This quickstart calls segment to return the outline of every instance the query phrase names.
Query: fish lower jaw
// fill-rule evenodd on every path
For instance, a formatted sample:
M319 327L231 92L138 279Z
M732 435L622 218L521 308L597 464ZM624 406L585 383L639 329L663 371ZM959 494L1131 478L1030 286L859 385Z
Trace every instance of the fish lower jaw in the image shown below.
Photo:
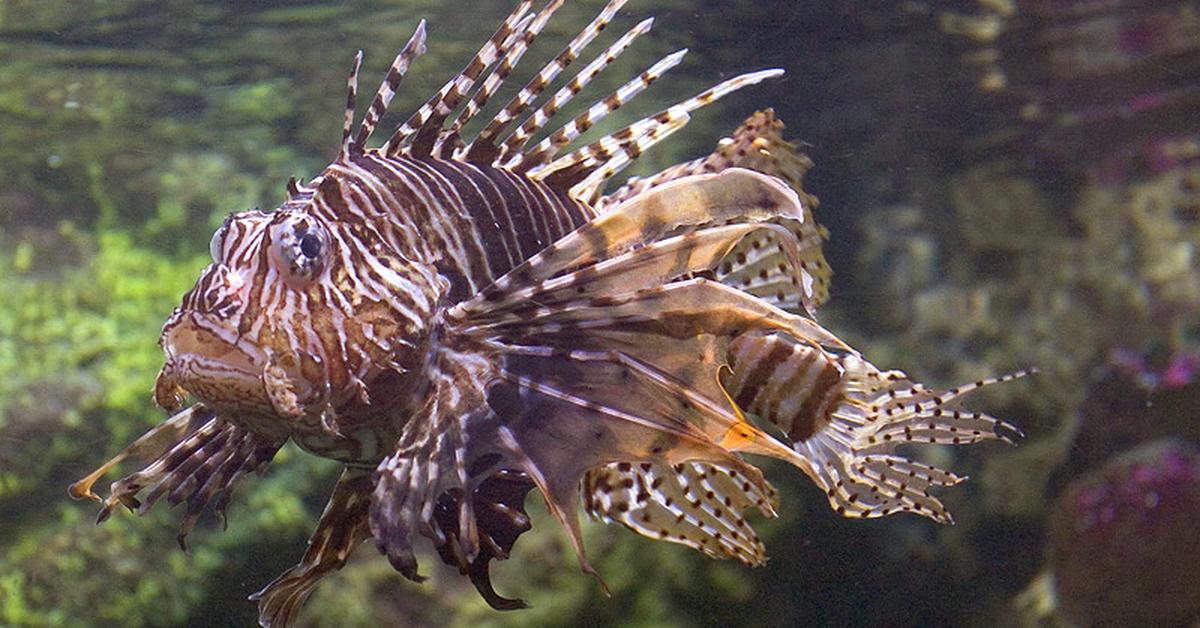
M277 414L260 369L253 370L233 366L229 362L191 354L180 354L167 359L155 381L154 398L157 405L169 411L178 410L189 395L224 415L252 415L273 416Z

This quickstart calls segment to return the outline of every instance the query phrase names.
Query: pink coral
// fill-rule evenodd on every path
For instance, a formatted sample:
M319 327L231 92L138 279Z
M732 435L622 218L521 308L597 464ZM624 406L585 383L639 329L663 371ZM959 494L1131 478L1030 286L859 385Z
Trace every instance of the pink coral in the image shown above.
M1050 523L1050 558L1060 609L1069 621L1084 626L1109 626L1188 625L1200 619L1200 563L1194 559L1200 552L1200 528L1194 524L1200 516L1200 455L1173 441L1158 441L1124 455L1071 484L1055 504Z
M1160 390L1175 390L1183 388L1197 381L1200 376L1200 351L1192 350L1175 351L1160 365L1152 364L1148 358L1136 352L1124 349L1117 349L1110 354L1109 363L1123 374L1131 378L1140 387L1149 392Z

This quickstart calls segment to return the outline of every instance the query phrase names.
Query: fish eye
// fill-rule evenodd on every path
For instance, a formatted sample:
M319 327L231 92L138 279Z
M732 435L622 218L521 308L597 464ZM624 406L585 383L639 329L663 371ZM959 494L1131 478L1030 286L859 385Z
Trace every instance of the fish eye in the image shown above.
M285 277L292 281L308 281L314 279L324 268L329 236L323 226L307 218L284 220L272 229L272 253L276 264Z
M317 258L320 254L323 248L323 244L319 236L312 232L308 232L300 239L300 251L306 258Z
M223 241L227 229L227 225L223 225L215 231L210 241L210 254L214 263L220 264L223 263L222 257L223 253Z

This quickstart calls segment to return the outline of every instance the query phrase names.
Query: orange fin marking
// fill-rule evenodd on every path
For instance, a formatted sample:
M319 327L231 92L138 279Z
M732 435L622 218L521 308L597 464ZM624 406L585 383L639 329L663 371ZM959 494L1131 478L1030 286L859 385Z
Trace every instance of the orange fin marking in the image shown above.
M727 449L734 450L741 449L755 440L757 428L752 425L722 383L720 379L723 370L728 369L732 375L733 369L728 363L722 363L718 368L715 376L717 386L738 420L725 433L719 441L719 445Z

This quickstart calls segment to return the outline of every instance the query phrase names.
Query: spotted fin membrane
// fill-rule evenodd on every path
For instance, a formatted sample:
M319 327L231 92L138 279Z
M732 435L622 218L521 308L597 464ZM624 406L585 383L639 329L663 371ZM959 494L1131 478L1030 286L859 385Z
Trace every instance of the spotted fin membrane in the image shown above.
M735 558L748 565L759 565L766 560L765 547L745 518L747 511L756 508L765 516L774 518L777 496L769 484L755 484L741 477L736 470L709 463L689 462L670 466L651 463L610 465L589 472L584 479L585 508L588 513L607 522L618 522L647 537L688 546L714 558Z

